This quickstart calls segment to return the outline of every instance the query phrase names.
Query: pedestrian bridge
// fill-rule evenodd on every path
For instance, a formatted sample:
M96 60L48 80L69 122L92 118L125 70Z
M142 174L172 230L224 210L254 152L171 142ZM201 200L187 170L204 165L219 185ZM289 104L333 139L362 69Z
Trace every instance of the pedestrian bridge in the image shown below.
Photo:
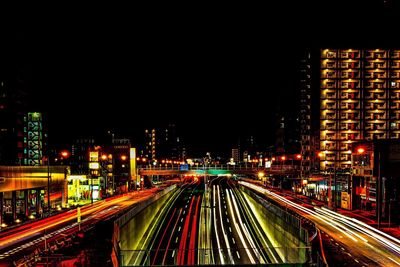
M178 166L138 166L138 174L142 176L157 175L225 175L230 174L257 175L262 172L264 176L273 175L286 175L291 177L295 177L299 175L300 171L299 166L293 165L280 165L272 166L268 168L257 166L246 165L242 166L230 165L220 165L198 166L191 166L183 168L185 166L182 165Z

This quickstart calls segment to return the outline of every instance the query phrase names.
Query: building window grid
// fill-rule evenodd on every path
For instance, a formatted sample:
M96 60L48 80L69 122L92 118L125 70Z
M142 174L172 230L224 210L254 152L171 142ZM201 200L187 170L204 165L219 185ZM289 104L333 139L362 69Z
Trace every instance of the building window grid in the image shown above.
M348 144L343 143L364 138L397 138L399 134L392 131L399 130L399 122L394 126L393 122L400 121L400 114L393 112L400 109L400 96L400 90L395 90L400 86L400 82L392 82L392 78L400 78L400 71L394 70L400 67L400 60L391 60L390 54L393 58L400 58L400 50L391 51L385 50L373 50L359 51L358 56L351 56L347 54L349 50L329 50L322 53L321 62L321 87L322 91L321 120L321 147L327 151L339 152L337 160L342 161L348 161ZM348 117L355 118L342 111L350 109L360 110L364 107L370 110L365 118L356 117L357 123L351 122ZM327 144L328 140L338 141L338 145ZM325 162L327 166L332 164L330 156ZM374 125L374 129L368 130L366 125ZM335 123L327 123L327 119L333 119ZM349 120L340 124L341 120ZM351 67L351 72L345 69ZM328 128L334 132L327 132ZM363 88L363 79L366 83ZM346 92L349 88L352 91ZM364 78L360 74L364 73ZM365 131L365 136L361 133Z

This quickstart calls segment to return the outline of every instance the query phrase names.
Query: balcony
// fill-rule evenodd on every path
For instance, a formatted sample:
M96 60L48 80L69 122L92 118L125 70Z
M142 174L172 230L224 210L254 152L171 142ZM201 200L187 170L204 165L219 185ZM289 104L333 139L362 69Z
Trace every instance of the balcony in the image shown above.
M335 130L336 126L335 128L335 125L325 125L327 126L321 128L324 130L324 129L327 130Z
M333 69L334 69L338 66L337 65L336 61L328 60L323 60L321 64L322 68Z
M393 59L400 59L400 50L392 50L390 53L390 57Z
M393 133L393 131L390 135L390 138L393 139L399 139L400 135L399 133Z
M344 99L359 99L359 93L354 93L342 92L341 94L341 98Z
M360 78L360 74L357 70L357 72L353 71L342 71L340 74L340 78L345 79L356 78Z
M343 59L351 59L360 58L360 51L358 50L342 50L340 53L340 57Z
M366 82L364 87L367 89L381 89L386 88L386 82L384 81L372 81L370 80Z
M325 115L324 119L336 119L336 116L334 115Z
M325 70L321 72L321 78L337 78L337 72L334 70Z
M365 73L365 78L370 79L374 79L387 78L387 72L385 71L369 71Z
M390 119L393 120L400 120L400 113L393 113L390 115Z
M364 56L368 59L383 59L388 57L388 52L385 50L366 50Z
M369 61L365 63L365 68L368 69L380 69L387 68L387 62L385 61Z
M385 92L379 93L375 93L374 92L367 94L365 97L365 99L371 100L375 100L376 99L381 100L386 99L386 94Z
M394 60L396 61L392 61L391 64L391 68L394 69L400 69L400 60Z
M336 93L334 92L326 92L328 93L323 93L322 95L322 99L336 99Z
M328 89L332 89L336 88L336 81L330 80L323 80L321 84L321 87L324 88Z
M340 84L340 88L345 89L361 88L360 87L360 82L358 81L341 81Z
M350 102L344 102L343 104L343 101L340 105L340 108L346 110L360 109L360 105L358 102L354 102L348 103Z
M328 52L323 52L322 56L325 58L330 58L328 59L335 58L337 57L337 52L335 51L326 51Z
M390 108L390 109L394 110L393 109L397 110L400 109L400 103L391 103Z
M358 61L341 61L339 65L341 67L339 68L345 69L349 69L360 68L360 62Z
M390 95L390 99L395 100L400 100L400 92L391 92Z
M392 70L390 76L390 78L396 79L400 79L400 71L398 71Z

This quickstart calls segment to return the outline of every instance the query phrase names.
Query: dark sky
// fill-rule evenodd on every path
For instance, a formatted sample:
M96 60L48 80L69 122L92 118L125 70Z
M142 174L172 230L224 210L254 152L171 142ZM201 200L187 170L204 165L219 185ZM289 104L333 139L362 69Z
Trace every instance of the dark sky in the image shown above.
M361 23L362 15L358 15L358 23L334 23L326 21L325 6L318 6L314 14L308 11L291 13L280 12L273 18L274 9L259 9L262 7L230 7L220 6L215 8L189 6L185 12L170 6L165 12L162 8L120 12L108 11L106 7L98 11L55 14L38 22L25 19L20 27L11 30L10 60L28 69L29 87L32 93L33 107L40 111L48 112L50 135L58 142L69 142L72 137L100 132L107 128L113 128L124 135L133 136L133 142L139 141L146 126L158 126L166 122L175 122L189 147L205 150L228 150L239 136L255 135L263 147L273 142L273 116L278 109L293 108L297 104L295 96L298 91L298 67L299 57L305 48L344 42L359 42L388 37L384 36L367 36L366 24ZM321 34L321 21L325 21L325 25L332 32L328 35ZM360 28L356 34L348 34L355 26Z

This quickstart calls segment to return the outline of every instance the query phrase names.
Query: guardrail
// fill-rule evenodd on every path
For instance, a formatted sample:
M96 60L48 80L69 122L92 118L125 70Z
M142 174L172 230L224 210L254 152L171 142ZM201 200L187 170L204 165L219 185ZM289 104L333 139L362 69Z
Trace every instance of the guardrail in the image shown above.
M247 263L243 258L238 265L246 264L246 266L250 265L259 266L288 266L286 267L294 266L298 267L303 266L310 266L310 263L302 259L291 261L286 260L279 257L277 258L277 262L275 262L262 256L274 251L279 255L286 255L290 253L295 254L301 254L299 251L309 250L309 247L270 247L256 247L236 248L192 249L193 250L185 249L172 249L164 250L166 249L154 250L121 250L121 258L142 258L147 260L139 263L127 263L123 266L149 266L153 264L153 266L175 266L179 265L204 266L218 266L223 265L219 262L218 257L213 257L217 260L206 265L197 263L202 261L202 255L213 255L217 256L221 253L225 255L234 254L245 255L249 253L254 253L255 257L254 258L255 263L252 263L249 259ZM180 260L178 255L193 255L191 263L182 262L182 257ZM155 259L156 252L159 255L168 255L167 259L164 261L157 258ZM231 265L228 258L226 264Z
M120 249L119 245L120 239L120 228L124 225L130 220L137 214L148 206L156 201L163 196L167 194L176 188L176 183L170 186L150 197L146 200L135 204L130 209L117 219L114 222L114 228L112 240L113 244L113 253L117 261L120 260Z
M182 168L179 166L164 166L160 165L156 166L148 165L142 166L144 165L138 165L138 170L175 170L179 171L196 170L251 170L258 171L256 170L263 171L283 171L281 172L290 171L295 171L300 170L300 166L294 165L273 165L269 168L264 167L260 166L243 165L220 165L198 166L189 166L186 168Z

